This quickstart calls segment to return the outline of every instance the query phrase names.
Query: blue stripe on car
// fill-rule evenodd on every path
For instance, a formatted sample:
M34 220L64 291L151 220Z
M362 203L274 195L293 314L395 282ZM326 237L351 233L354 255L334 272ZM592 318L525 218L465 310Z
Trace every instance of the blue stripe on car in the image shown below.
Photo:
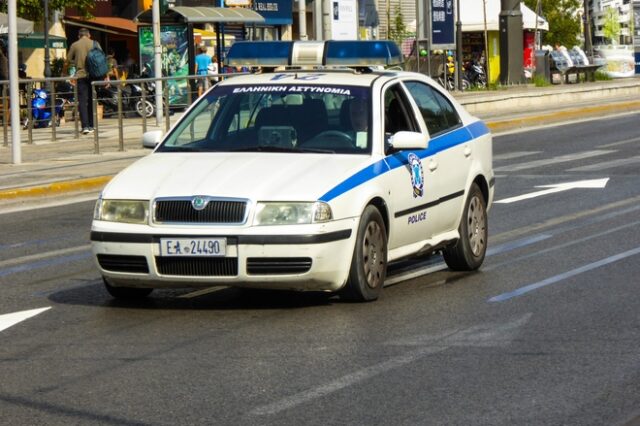
M328 202L366 182L396 168L408 165L408 151L402 151L386 157L378 162L372 164L346 179L318 199L324 202ZM424 150L410 151L422 159L434 155L437 153L472 140L490 132L484 122L479 121L437 137L430 140L428 148Z

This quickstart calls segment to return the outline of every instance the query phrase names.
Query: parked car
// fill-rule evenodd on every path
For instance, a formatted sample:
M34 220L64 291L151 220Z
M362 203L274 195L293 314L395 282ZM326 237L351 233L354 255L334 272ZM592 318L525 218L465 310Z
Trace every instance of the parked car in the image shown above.
M145 144L156 149L123 171L105 187L96 205L91 231L92 250L108 291L116 298L146 297L153 288L227 286L336 292L351 300L368 301L379 298L389 263L415 256L442 252L447 265L454 270L475 270L482 265L487 247L487 214L493 199L492 137L486 125L468 112L435 81L423 74L375 68L401 62L402 56L396 44L386 41L236 42L227 56L229 64L262 68L259 73L230 77L214 86L192 105L164 138L153 132L145 134Z

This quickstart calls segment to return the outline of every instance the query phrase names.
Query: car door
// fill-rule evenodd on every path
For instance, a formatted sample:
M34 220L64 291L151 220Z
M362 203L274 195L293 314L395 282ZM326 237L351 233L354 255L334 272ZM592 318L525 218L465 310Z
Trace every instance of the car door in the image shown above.
M435 230L431 207L438 200L438 193L435 189L438 170L430 167L432 160L428 154L428 150L407 150L397 151L389 150L386 160L390 168L389 181L391 205L390 214L391 225L389 235L389 249L392 250L429 239ZM400 131L422 132L428 138L426 130L422 128L416 116L416 110L401 83L397 83L385 88L382 99L385 139ZM405 249L410 252L415 251L414 247ZM399 253L408 255L401 249Z
M464 129L461 119L454 106L444 94L426 82L415 80L409 80L403 82L411 97L416 103L431 138L429 145L429 171L439 178L432 189L437 200L432 208L433 224L437 234L455 229L458 225L464 201L465 186L467 182L471 164L471 141L469 132Z

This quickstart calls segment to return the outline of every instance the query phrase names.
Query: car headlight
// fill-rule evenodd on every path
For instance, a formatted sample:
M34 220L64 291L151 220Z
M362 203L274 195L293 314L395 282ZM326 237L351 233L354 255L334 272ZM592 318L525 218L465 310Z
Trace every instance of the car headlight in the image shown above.
M94 211L94 219L105 221L131 223L147 223L148 219L148 208L149 202L141 200L108 200L98 199Z
M256 213L254 224L258 226L265 225L276 225L307 224L325 222L332 219L332 214L330 206L323 202L316 202L312 203L306 202L264 202L257 204Z

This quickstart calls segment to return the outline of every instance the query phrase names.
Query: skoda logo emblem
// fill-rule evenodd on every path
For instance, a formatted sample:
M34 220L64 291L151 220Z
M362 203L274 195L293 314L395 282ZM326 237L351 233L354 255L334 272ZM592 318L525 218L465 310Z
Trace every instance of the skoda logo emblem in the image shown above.
M193 198L191 202L192 206L194 209L199 211L204 209L208 203L208 201L205 197L197 196Z

